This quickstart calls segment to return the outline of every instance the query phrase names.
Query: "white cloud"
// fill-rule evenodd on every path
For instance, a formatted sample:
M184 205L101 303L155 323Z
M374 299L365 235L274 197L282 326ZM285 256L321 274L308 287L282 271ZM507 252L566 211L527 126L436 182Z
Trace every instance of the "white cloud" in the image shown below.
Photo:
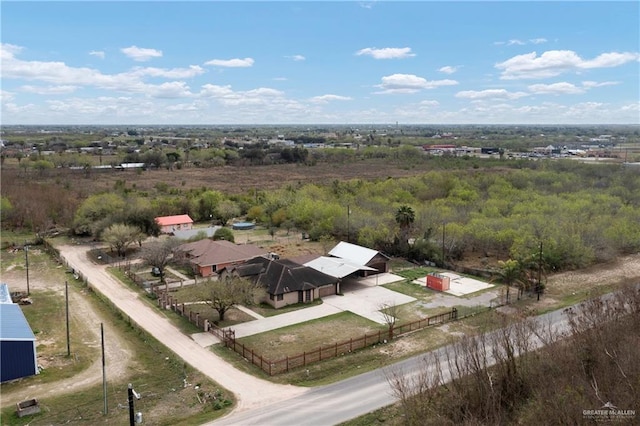
M254 59L250 58L239 59L238 57L233 59L226 60L220 59L215 59L205 62L205 65L215 66L222 67L229 67L233 68L240 67L251 67L254 63Z
M48 86L48 87L25 85L20 87L20 90L24 92L37 94L42 95L55 95L68 94L74 92L79 88L76 86L70 85Z
M591 81L583 81L582 83L583 87L590 88L606 86L614 85L618 85L619 83L620 82L612 81L599 82Z
M141 77L147 76L152 77L175 78L190 78L205 73L205 69L196 65L192 65L187 68L180 68L166 69L150 67L135 67L129 74Z
M4 103L13 101L15 98L15 94L11 92L3 90L0 90L0 102Z
M301 55L293 55L291 56L286 56L286 58L292 59L294 61L302 61L306 60L305 56Z
M221 86L210 84L204 84L200 93L200 98L213 98L227 106L248 105L262 105L272 103L277 99L284 99L284 93L278 90L269 88L260 88L247 91L233 91L230 85Z
M97 58L104 59L105 57L105 52L103 51L91 51L90 50L89 55L99 57Z
M528 96L528 94L523 92L510 92L504 89L486 89L488 90L476 91L461 91L456 93L455 97L475 100L480 99L511 99L509 100L517 99Z
M191 103L185 103L170 105L166 107L167 111L177 112L181 112L198 111L205 109L207 106L206 102L199 101L195 101Z
M534 52L515 56L505 61L495 65L496 68L502 70L501 79L520 79L543 78L553 77L561 74L565 72L578 71L585 69L613 67L621 65L632 61L636 61L640 58L640 54L629 52L619 53L615 52L605 53L591 60L585 60L573 51L567 50L554 50L545 52L539 56Z
M376 2L377 1L373 1L363 2L362 1L358 3L361 8L367 9L371 9L375 6Z
M32 85L25 86L25 91L42 94L55 94L68 93L82 87L94 87L107 90L135 93L141 93L151 97L163 97L192 96L184 82L165 82L161 84L149 84L144 81L144 77L173 78L189 78L204 73L204 69L199 66L191 66L187 68L168 69L135 67L130 71L117 74L103 74L98 70L84 67L78 68L68 66L62 62L23 61L15 57L13 53L21 51L11 46L2 48L3 62L2 77L10 79L20 79L44 82L53 85L49 87L40 87Z
M629 104L622 107L621 106L621 110L627 112L627 111L636 112L640 112L640 102L638 102L636 103Z
M586 92L585 88L578 87L571 83L565 82L558 82L560 83L546 84L537 84L528 86L529 91L535 94L552 94L556 95L573 94L581 94Z
M581 68L589 69L592 68L607 68L619 66L632 61L640 61L640 53L625 52L621 53L617 52L610 52L608 53L604 53L591 60L583 61L580 65Z
M445 67L441 67L438 71L439 71L446 74L451 74L455 73L458 69L458 67L452 66L443 66Z
M496 45L519 46L529 44L527 43L535 44L539 44L546 43L548 40L544 38L532 38L534 39L530 39L527 41L523 41L519 39L511 39L505 42L506 41L497 41L492 44Z
M424 107L436 107L440 105L440 104L438 101L434 100L425 100L420 102L419 101L419 106Z
M352 100L352 98L351 97L329 94L325 94L327 95L316 96L309 99L310 102L317 103L327 103L331 101L345 101Z
M432 89L443 86L457 85L459 83L454 80L438 80L430 81L418 76L410 74L395 74L382 77L382 83L375 87L379 87L383 89L381 92L376 92L376 94L408 94L415 93L421 90L428 89Z
M135 46L131 46L126 48L122 48L121 51L128 57L135 61L142 62L150 60L150 59L163 56L162 51L154 49L146 48L142 48Z
M413 53L411 53L411 48L407 47L403 48L383 48L379 49L375 48L365 48L358 51L356 53L357 56L366 55L370 56L376 59L400 59L417 56Z
M0 43L0 59L4 60L7 59L11 59L17 54L19 53L24 49L20 46L14 45L6 43Z
M169 82L163 83L158 85L150 86L147 92L148 95L155 98L180 98L192 96L192 95L188 86L185 82Z

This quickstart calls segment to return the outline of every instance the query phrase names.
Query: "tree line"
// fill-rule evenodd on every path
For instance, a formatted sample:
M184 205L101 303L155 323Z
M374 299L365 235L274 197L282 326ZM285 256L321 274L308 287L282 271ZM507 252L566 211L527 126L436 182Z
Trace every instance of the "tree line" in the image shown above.
M542 243L544 265L548 272L581 267L640 249L640 175L635 170L618 165L586 164L570 161L488 162L477 168L462 159L439 158L421 174L406 178L335 180L328 184L288 184L276 190L265 191L257 188L242 194L227 194L204 187L185 189L174 183L157 183L153 191L140 191L119 181L106 191L94 194L78 194L72 187L57 183L35 183L4 180L2 188L2 224L6 227L28 228L38 232L53 226L69 227L76 235L89 235L99 239L105 228L118 223L134 226L147 236L157 233L154 217L177 214L189 214L196 222L226 225L233 217L253 221L268 228L302 232L315 240L327 237L344 240L421 262L425 260L440 262L462 260L471 253L487 258L516 259L521 263L535 254Z

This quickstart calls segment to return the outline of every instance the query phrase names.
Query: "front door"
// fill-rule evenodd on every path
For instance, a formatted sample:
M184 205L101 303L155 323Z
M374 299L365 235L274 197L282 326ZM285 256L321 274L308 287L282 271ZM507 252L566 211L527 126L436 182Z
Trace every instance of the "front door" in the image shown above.
M303 291L298 291L298 303L303 303L304 299L303 301Z
M307 302L311 301L312 296L311 294L311 290L305 290L305 302Z

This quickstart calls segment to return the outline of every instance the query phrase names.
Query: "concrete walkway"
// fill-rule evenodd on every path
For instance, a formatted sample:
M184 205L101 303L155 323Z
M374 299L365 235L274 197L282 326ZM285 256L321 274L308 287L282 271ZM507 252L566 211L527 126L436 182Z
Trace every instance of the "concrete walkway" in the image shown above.
M251 316L256 319L260 320L265 319L265 317L244 306L240 305L236 305L235 307L245 313Z
M229 328L235 330L235 334L236 338L244 337L256 334L315 319L320 318L342 312L342 310L325 302L320 305L302 309L282 314L251 321L235 325Z

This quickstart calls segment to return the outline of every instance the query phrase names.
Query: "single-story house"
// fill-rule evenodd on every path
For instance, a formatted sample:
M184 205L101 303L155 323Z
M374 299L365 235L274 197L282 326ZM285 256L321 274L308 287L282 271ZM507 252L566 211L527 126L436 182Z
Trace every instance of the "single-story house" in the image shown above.
M155 218L156 223L160 226L161 232L167 234L171 234L175 231L180 230L191 230L193 223L193 221L187 213L183 215L165 216Z
M13 303L7 284L0 284L0 382L13 380L38 374L37 356L35 336L28 323L21 309L20 305Z
M194 242L188 243L178 246L174 252L174 258L187 260L192 266L195 273L203 277L207 277L220 270L227 267L239 265L258 256L268 256L270 252L257 246L249 244L240 245L224 240L214 241L210 239L205 239Z
M261 285L266 289L267 295L264 301L277 309L291 304L311 302L322 297L336 294L338 286L338 279L309 267L287 260L274 259L260 256L247 261L244 264L221 271L221 279L234 275L242 277Z

